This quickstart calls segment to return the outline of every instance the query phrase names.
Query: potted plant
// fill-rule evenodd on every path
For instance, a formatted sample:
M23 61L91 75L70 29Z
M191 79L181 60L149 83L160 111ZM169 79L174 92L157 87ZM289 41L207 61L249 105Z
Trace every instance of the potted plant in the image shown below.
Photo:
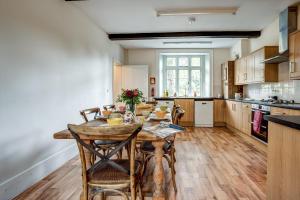
M118 96L117 101L118 102L122 102L129 106L129 110L133 113L134 113L135 107L135 105L141 103L143 94L139 89L122 89L122 93Z

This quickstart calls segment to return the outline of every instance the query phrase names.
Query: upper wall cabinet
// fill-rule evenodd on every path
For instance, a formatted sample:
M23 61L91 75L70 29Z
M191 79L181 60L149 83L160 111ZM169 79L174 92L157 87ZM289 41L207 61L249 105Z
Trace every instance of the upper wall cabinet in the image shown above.
M278 54L278 47L272 46L266 46L252 53L246 57L244 57L236 61L235 78L235 84L237 85L241 85L255 83L271 82L275 82L278 81L278 64L267 64L263 61L274 56Z
M293 79L300 79L300 31L297 32L293 33L292 33L289 38L289 48L290 72L290 78Z

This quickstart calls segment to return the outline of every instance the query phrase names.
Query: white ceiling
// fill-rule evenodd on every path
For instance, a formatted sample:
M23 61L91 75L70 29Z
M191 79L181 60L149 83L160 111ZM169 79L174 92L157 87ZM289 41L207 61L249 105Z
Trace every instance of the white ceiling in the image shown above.
M86 1L71 2L77 7L85 13L94 22L108 33L133 33L146 32L199 31L207 30L211 31L218 30L260 30L272 22L278 15L280 11L298 0L88 0ZM235 6L240 7L236 15L202 15L196 16L196 22L192 24L187 24L187 17L183 16L178 16L156 17L156 10L169 9L175 9L205 7L233 7ZM125 47L136 48L164 48L161 40L153 40L149 41L121 41L117 42ZM233 39L227 39L228 41L217 39L210 39L216 47L225 47L232 43ZM175 45L178 49L181 45ZM195 48L195 45L190 48Z
M208 38L191 38L187 39L167 39L147 40L135 40L117 41L115 42L127 49L138 48L229 48L233 46L239 39L235 39L215 38L214 39ZM185 42L194 41L192 42L199 41L210 41L213 43L209 44L163 44L163 42L175 42L180 42L184 41Z

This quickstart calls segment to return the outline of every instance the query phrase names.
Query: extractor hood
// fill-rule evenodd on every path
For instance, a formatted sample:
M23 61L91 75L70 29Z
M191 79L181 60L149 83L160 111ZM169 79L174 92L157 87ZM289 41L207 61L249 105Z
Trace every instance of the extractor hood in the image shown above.
M269 64L276 64L289 61L289 51L288 47L289 39L289 33L291 33L297 30L297 10L298 10L297 6L291 6L282 11L279 16L279 55L264 60L264 63Z

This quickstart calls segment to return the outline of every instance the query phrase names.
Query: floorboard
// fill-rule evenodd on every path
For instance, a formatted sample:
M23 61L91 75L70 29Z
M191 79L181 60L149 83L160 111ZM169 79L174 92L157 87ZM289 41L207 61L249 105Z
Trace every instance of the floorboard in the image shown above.
M177 196L174 192L171 181L171 177L166 162L164 162L166 181L167 198L170 200L176 199L181 200L266 200L266 154L247 142L241 137L232 133L231 131L225 128L192 128L177 136L176 141L176 172L177 170L176 178L178 190ZM78 156L68 162L62 167L39 182L18 196L13 200L28 200L37 199L41 200L45 199L50 200L78 200L80 195L81 187L80 162ZM144 178L146 183L144 187L145 192L151 190L152 186L152 177L153 163L150 163L147 174ZM117 196L109 196L107 200L116 200L121 198ZM150 197L145 197L146 200L153 199Z

